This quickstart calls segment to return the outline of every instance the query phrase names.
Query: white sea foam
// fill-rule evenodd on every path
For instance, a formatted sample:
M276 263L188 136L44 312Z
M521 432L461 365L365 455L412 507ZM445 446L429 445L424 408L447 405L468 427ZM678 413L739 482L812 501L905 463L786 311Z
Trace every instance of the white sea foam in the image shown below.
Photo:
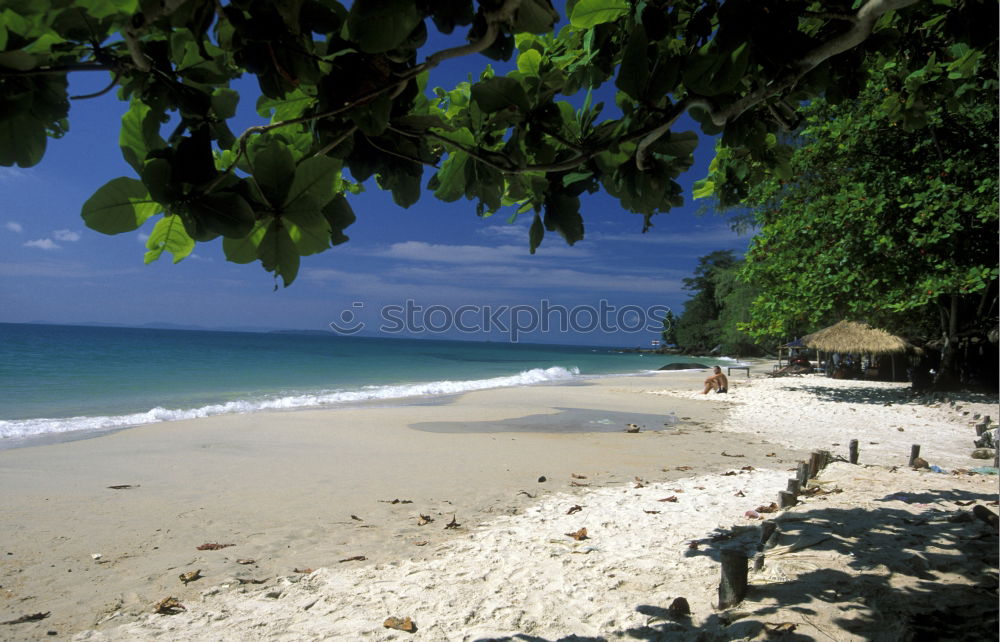
M35 437L41 435L79 431L105 431L152 423L200 418L214 415L247 413L264 410L307 408L356 402L399 399L413 397L454 394L491 388L538 384L548 382L571 380L580 376L578 368L549 367L527 370L515 375L473 380L445 380L410 384L367 386L352 390L334 390L315 393L256 399L237 400L187 409L172 409L156 407L146 411L122 415L82 416L63 418L43 418L12 420L0 420L0 439Z

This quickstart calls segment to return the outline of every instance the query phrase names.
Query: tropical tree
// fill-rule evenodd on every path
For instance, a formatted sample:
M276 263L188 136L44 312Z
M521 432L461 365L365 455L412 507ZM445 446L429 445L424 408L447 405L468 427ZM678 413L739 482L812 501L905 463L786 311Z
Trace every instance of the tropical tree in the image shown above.
M783 334L793 326L818 326L840 318L864 319L895 331L936 324L942 353L935 384L945 388L967 378L996 381L998 173L996 56L975 61L976 79L965 79L952 68L969 63L967 48L952 44L951 55L911 72L903 86L897 86L892 61L888 73L875 73L857 98L841 102L819 99L803 109L805 124L785 175L771 174L750 190L742 202L751 206L760 229L752 244L741 276L760 289L746 327L754 336ZM954 82L952 98L922 110L919 119L908 118L901 96L913 101L928 78ZM727 171L723 162L716 164L716 172Z
M731 250L713 252L708 255L700 257L692 277L684 279L684 288L693 294L684 304L684 311L677 323L676 335L678 345L688 353L708 352L721 344L721 325L719 321L721 308L717 290L718 283L723 274L728 272L738 265L738 261Z
M927 36L965 47L947 73L970 79L996 33L996 3L971 0L717 0L568 0L564 14L569 23L554 32L560 17L548 0L358 0L348 8L335 0L86 0L6 0L0 16L0 164L28 167L42 160L47 136L60 136L68 126L67 73L103 71L126 108L118 142L136 177L118 177L99 189L82 209L87 226L108 234L127 232L157 216L148 244L147 262L169 251L176 262L191 252L195 243L220 238L227 258L240 264L258 261L287 285L297 276L300 258L342 243L353 219L350 194L372 178L403 208L415 203L425 189L443 201L472 200L479 216L507 207L533 218L528 239L532 252L551 231L572 244L584 236L579 196L603 188L649 226L651 217L683 202L676 178L691 165L697 134L672 130L681 114L688 112L708 135L721 134L730 172L701 189L739 195L758 177L741 158L787 174L790 149L774 139L779 129L795 126L802 104L822 94L853 96L869 68L914 42L912 65L943 63L936 51L919 51L919 42ZM431 72L446 60L474 54L517 63L503 76L482 62L472 81L432 91ZM261 122L236 135L230 127L240 95L229 84L244 74L255 75L262 95L256 105ZM447 34L459 27L467 30L468 44L427 53L424 46L431 28ZM916 119L943 94L928 93L900 106L907 118ZM615 111L589 98L602 92L614 95Z
M663 340L664 346L676 346L678 342L676 326L678 321L678 316L674 315L673 311L668 309L662 322L663 328L661 335Z

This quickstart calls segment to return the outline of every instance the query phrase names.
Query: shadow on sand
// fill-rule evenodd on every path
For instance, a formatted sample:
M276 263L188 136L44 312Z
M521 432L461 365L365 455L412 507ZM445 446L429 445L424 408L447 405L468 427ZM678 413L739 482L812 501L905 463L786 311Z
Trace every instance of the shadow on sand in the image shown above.
M997 497L957 490L914 494L889 494L867 508L816 508L782 514L776 518L780 533L776 546L766 551L765 568L752 576L747 600L732 609L714 613L696 623L687 617L672 618L665 604L639 604L634 609L648 618L647 626L612 632L606 638L568 635L557 640L524 634L480 640L476 642L602 642L606 640L691 641L704 642L741 639L778 640L786 642L856 639L893 641L974 640L995 639L998 627L997 590L998 534L964 509L916 514L879 504L900 501L915 503L991 501ZM719 541L688 550L688 556L708 556L718 561L721 548L736 541L751 541L719 532ZM796 630L769 634L764 623L794 623Z
M926 406L948 402L965 403L997 403L997 396L984 393L966 392L927 394L917 394L909 387L879 387L873 386L841 387L810 383L794 386L786 386L783 390L806 392L815 395L818 400L826 402L841 402L878 405L911 405Z

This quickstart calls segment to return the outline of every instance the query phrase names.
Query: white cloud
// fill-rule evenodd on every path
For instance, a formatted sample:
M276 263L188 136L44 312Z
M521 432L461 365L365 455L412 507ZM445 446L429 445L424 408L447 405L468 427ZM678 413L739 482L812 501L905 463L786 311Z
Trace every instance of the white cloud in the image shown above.
M634 243L673 245L709 245L744 241L750 238L754 233L738 234L724 224L680 232L658 231L655 227L645 233L640 232L611 234L607 233L596 233L588 235L587 240L596 242L615 241L622 241Z
M76 242L81 238L80 234L68 229L62 229L53 231L53 236L57 241L70 242Z
M140 232L136 237L139 243L145 245L148 240L150 237L150 235L146 233Z
M520 241L527 244L529 225L529 219L527 214L525 217L519 221L513 223L492 225L487 226L478 230L477 233L484 236L501 238L511 241Z
M10 221L5 224L6 229L16 233L22 233L23 229L22 225L14 221Z
M28 241L23 244L26 247L33 247L44 250L53 250L58 249L61 247L51 239L46 238L44 239L39 239Z
M559 268L505 266L495 265L470 265L462 268L462 278L479 286L491 290L498 288L516 291L530 289L586 291L603 296L618 292L655 293L680 293L684 282L680 279L668 279L651 276ZM403 280L411 280L418 283L448 283L455 281L455 274L453 270L423 267L406 267L389 273Z
M16 167L0 167L0 183L20 181L31 178L33 174Z
M525 239L524 245L503 245L499 246L434 244L418 241L410 241L394 244L385 249L374 251L376 256L402 260L474 265L486 263L496 263L509 264L513 262L529 260L538 261L540 256L571 258L583 258L589 256L589 252L582 249L556 245L548 246L539 249L539 255L531 256Z

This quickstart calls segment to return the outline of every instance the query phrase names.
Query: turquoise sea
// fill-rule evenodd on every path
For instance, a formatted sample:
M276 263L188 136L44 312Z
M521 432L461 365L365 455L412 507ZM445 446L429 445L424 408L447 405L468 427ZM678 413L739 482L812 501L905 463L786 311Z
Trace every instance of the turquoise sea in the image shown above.
M0 447L16 445L28 438L60 436L68 438L144 424L221 414L324 406L449 394L487 388L577 380L596 375L633 374L656 369L672 361L690 361L689 357L624 353L612 348L530 344L350 337L328 334L224 332L60 325L0 324Z

